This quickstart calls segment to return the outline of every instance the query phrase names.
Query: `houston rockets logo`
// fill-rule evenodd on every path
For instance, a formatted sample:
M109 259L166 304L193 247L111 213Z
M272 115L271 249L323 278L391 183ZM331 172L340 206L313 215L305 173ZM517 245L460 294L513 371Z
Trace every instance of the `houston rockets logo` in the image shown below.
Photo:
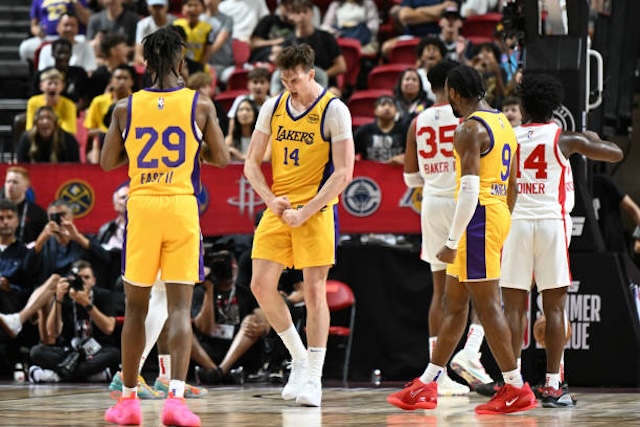
M242 175L238 181L238 197L227 198L227 203L233 206L237 206L241 215L247 213L249 217L253 219L257 210L256 208L265 204L264 202L253 189L244 175Z

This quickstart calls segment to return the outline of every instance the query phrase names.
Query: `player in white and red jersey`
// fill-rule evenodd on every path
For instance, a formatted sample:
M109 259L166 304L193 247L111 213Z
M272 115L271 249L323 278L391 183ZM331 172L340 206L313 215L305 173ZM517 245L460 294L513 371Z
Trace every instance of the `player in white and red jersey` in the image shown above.
M456 183L453 137L455 130L462 120L454 115L444 89L447 73L458 64L445 59L429 70L428 77L436 97L435 104L418 115L412 122L407 134L404 173L405 182L409 187L422 188L421 228L422 232L422 245L421 258L430 264L433 281L433 294L429 309L429 346L430 358L436 342L443 315L443 297L447 265L436 258L436 254L448 236L456 206L455 195ZM463 377L471 385L492 381L481 364L479 349L484 336L482 328L477 321L470 325L469 337L464 349L453 360L464 359L463 363L468 369ZM438 387L438 395L447 395L465 394L469 392L469 388L455 382L447 377ZM452 368L457 371L452 361Z
M564 131L551 119L554 110L562 104L563 88L561 83L553 77L540 74L526 74L519 88L526 123L514 130L519 144L517 181L519 193L512 214L511 228L502 253L502 275L500 281L505 312L512 334L512 343L515 355L520 356L526 317L526 302L533 276L543 301L543 309L546 320L545 340L546 344L547 365L545 385L542 391L543 407L575 406L575 401L567 391L560 386L560 362L566 340L565 309L567 290L571 282L568 247L571 229L569 213L573 206L573 180L568 159L573 153L580 153L591 159L610 162L620 161L623 156L622 151L613 143L601 140L594 132L577 133Z

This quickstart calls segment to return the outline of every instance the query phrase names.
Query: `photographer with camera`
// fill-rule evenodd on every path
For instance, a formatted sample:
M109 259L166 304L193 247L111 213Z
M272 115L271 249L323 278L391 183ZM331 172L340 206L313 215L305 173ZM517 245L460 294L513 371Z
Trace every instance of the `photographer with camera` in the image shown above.
M116 372L120 359L120 353L114 336L116 304L110 291L95 287L96 281L92 267L88 262L80 260L73 263L70 274L58 280L53 307L47 319L47 334L56 340L56 344L51 346L40 344L31 349L30 356L34 364L29 371L30 382L53 381L111 380L111 372Z
M236 285L238 268L234 255L229 249L213 251L208 264L211 271L201 286L195 289L192 311L196 313L193 320L194 330L194 341L191 358L197 365L195 369L197 382L203 384L218 384L222 382L243 383L243 371L245 367L248 372L256 372L260 365L262 345L260 345L261 338L269 332L270 326L249 289L243 286Z
M108 265L110 257L107 251L100 245L96 239L88 237L79 232L73 221L73 213L71 207L65 199L58 199L51 203L48 208L49 221L36 240L34 248L39 269L38 283L42 283L53 274L65 276L69 273L71 266L74 262L83 259L95 266L104 266Z

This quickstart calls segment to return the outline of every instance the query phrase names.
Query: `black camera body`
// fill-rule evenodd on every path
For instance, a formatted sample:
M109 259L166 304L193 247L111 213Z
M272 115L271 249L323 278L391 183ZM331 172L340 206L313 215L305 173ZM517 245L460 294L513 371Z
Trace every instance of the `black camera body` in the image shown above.
M51 221L54 221L56 224L61 225L62 219L62 218L61 214L56 212L57 213L51 213L49 216Z
M66 276L69 283L69 285L70 289L74 289L76 291L83 291L84 289L84 282L82 278L78 275L79 272L77 268L72 268L70 274Z
M208 264L211 270L211 272L207 278L215 283L225 282L233 278L233 270L234 256L230 250L218 250L210 255Z

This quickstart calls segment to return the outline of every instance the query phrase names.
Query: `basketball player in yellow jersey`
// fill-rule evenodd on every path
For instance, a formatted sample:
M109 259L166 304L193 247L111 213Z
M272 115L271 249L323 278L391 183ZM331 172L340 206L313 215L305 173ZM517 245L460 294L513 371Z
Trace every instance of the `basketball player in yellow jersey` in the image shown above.
M196 195L200 190L200 159L223 168L230 159L223 135L217 123L215 107L209 99L199 97L197 92L180 87L179 78L183 65L182 52L183 44L178 34L164 27L144 39L144 57L154 85L117 102L101 155L100 164L107 171L129 162L130 193L127 202L127 220L123 250L123 275L126 299L125 320L122 333L122 397L116 405L106 411L104 420L121 425L140 424L142 419L136 388L140 359L145 343L145 320L151 288L159 271L166 286L169 320L169 345L173 364L168 396L163 406L162 420L165 425L200 426L200 420L184 403L184 389L190 355L192 332L190 321L190 310L194 283L203 280L202 246Z
M306 44L285 47L276 59L286 91L279 96L266 101L261 109L245 162L244 172L255 190L266 203L268 207L255 232L252 255L253 269L251 288L260 306L292 355L292 368L290 377L282 392L282 398L308 406L321 406L321 381L329 324L329 312L326 299L326 282L328 271L335 261L337 197L352 179L354 163L354 147L349 110L343 103L314 81L314 51ZM288 308L277 289L278 280L284 267L292 266L303 271L303 291L307 314L307 351L293 325ZM261 163L269 144L271 146L273 183L270 189L262 172Z
M448 72L446 89L454 114L465 119L458 127L454 135L454 143L458 184L456 208L447 241L436 257L442 262L449 264L446 277L444 315L432 359L423 374L404 389L388 398L389 402L404 409L431 409L436 408L438 381L442 378L446 365L465 329L471 296L491 350L503 374L505 385L488 403L477 406L475 412L482 414L501 414L526 410L537 406L536 399L528 384L524 384L511 347L511 334L502 310L498 282L500 275L500 253L510 227L510 211L514 206L517 193L515 159L517 144L514 132L505 116L500 112L492 109L484 99L484 90L480 74L473 67L459 66Z

